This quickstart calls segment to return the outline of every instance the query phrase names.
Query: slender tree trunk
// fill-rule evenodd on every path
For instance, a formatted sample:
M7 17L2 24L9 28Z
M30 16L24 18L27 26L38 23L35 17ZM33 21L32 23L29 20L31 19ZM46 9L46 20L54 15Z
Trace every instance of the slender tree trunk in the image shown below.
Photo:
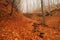
M27 0L26 0L27 8L27 14L28 12L28 4Z
M58 3L58 10L59 8L59 0L57 1Z
M59 2L58 4L59 0L55 1L57 2L57 8L58 10L58 6Z
M48 0L48 11L50 11L51 10L50 1Z
M43 24L46 25L45 22L45 18L43 6L43 0L41 0L41 10L42 12Z
M47 10L46 11L46 6L45 1L47 0L44 0L43 3L43 7L44 15L45 13Z
M59 9L60 7L60 0L59 1Z
M53 11L55 8L55 2L54 1L56 0L53 0L53 9L54 7Z
M51 11L50 9L51 12L53 8L51 7L53 7L52 3L53 5L52 0L50 0L50 5L51 9L50 7Z
M15 0L12 0L11 4L12 2L12 6L11 11L10 13L10 17L11 16L13 12L13 8Z

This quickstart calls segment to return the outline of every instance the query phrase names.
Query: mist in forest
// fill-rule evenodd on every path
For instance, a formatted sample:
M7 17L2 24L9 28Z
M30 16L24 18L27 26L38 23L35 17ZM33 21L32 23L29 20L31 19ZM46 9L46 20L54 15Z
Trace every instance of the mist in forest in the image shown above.
M16 0L15 4L17 5L18 10L25 12L30 12L37 9L41 8L41 0ZM51 5L55 5L59 3L60 3L60 0L43 0L43 2L44 6Z

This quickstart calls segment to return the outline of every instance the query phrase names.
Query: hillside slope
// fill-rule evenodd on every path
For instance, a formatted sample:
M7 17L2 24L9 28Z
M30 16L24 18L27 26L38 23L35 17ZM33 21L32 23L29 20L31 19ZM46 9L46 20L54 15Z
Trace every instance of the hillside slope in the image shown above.
M12 9L14 10L12 15L9 15L8 13L10 12L8 10L11 5L10 3L8 7L7 5L8 9L5 9L5 6L2 4L0 6L0 11L1 9L0 14L1 12L0 17L1 17L0 20L0 40L60 40L60 17L59 19L60 15L60 11L56 11L56 13L52 16L46 16L46 24L48 25L45 26L41 24L42 20L40 18L42 17L39 17L35 15L34 17L34 14L32 18L29 18L23 15L22 12L19 12L15 10L15 8ZM6 1L2 0L2 3L6 4L5 3L5 2ZM39 19L39 21L35 20L38 19ZM3 10L4 12L2 15ZM34 18L37 17L39 18ZM4 14L4 15L3 16L3 14ZM33 19L34 19L34 20L33 21ZM7 13L7 14L6 14L6 13Z

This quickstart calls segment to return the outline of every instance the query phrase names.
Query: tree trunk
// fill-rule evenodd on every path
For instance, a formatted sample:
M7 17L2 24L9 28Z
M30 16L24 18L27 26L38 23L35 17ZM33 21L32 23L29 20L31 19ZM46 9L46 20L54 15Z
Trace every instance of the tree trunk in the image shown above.
M41 8L43 20L43 25L47 25L45 23L45 18L43 6L43 0L41 0Z

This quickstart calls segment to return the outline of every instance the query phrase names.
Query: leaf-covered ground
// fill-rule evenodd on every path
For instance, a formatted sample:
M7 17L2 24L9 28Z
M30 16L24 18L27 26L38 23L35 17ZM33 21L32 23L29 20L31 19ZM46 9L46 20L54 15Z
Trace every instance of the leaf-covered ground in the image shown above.
M55 13L51 16L46 16L46 23L45 27L42 23L42 17L40 17L35 14L30 18L27 17L22 14L22 12L17 12L14 7L13 10L14 10L12 15L9 15L9 11L8 11L10 8L11 4L8 4L10 5L6 7L9 9L5 9L5 7L2 3L0 6L0 14L1 12L0 17L0 40L60 40L60 11L55 11ZM1 0L0 2L1 4L1 2L5 4L5 0ZM4 14L3 12L4 10ZM6 15L6 13L7 13L7 14Z

